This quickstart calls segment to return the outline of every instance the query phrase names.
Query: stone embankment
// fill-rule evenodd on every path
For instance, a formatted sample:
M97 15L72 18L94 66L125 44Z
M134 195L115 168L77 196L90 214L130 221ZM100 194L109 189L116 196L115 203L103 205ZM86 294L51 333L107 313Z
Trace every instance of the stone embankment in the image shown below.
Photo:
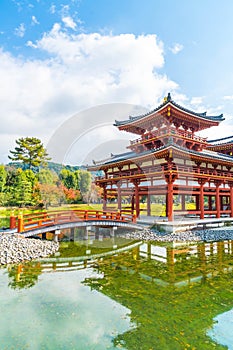
M178 232L171 234L165 234L155 230L146 229L142 231L131 232L127 233L124 237L133 239L137 239L145 241L175 242L178 241L185 242L183 241L192 242L204 241L207 242L212 241L233 240L233 226L231 229L227 228L228 229L221 228L217 230L216 229L196 230L191 230L182 232Z
M20 235L16 235L2 234L0 237L0 265L19 263L25 261L27 261L39 258L46 257L56 252L59 248L59 244L55 242L51 241L43 241L38 239L28 238L24 238Z

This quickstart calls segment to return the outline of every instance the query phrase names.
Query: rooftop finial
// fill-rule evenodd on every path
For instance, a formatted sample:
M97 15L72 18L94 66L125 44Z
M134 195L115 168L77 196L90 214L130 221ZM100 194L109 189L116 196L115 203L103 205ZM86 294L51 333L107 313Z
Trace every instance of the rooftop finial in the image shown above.
M171 101L171 96L170 91L166 97L164 97L163 102L165 103Z

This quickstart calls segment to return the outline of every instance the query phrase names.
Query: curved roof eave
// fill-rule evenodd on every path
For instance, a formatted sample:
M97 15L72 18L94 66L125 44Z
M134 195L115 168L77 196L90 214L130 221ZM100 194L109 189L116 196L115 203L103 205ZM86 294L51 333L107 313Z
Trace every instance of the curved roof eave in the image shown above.
M208 150L202 151L187 150L187 149L172 142L171 142L165 146L161 146L160 148L155 149L146 151L142 153L128 152L117 155L115 155L110 159L105 162L97 164L93 166L90 166L90 169L96 170L100 170L117 163L119 164L129 160L133 162L138 159L146 157L152 154L163 152L172 148L173 150L181 152L186 154L190 157L191 155L196 156L200 158L206 159L206 158L217 162L220 160L228 163L231 163L233 167L233 158L232 156Z
M166 106L170 105L175 107L175 108L192 116L194 116L205 121L214 122L220 122L225 120L225 119L222 114L215 116L207 116L207 113L205 112L200 113L192 111L184 107L183 107L175 102L170 98L171 99L167 99L167 101L163 103L153 110L141 115L133 117L131 115L128 120L120 121L115 120L115 122L114 126L120 126L133 124L133 123L143 119L143 118L148 117L154 113L158 113L161 110Z
M210 140L207 141L210 147L211 146L217 146L227 144L233 143L233 135L231 136L226 137Z

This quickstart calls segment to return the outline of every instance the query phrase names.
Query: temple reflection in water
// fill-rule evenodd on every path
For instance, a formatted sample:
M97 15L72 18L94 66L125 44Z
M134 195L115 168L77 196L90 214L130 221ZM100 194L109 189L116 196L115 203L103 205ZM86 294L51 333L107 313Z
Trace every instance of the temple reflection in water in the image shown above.
M122 235L122 230L100 229L91 231L89 227L88 229L78 229L77 231L65 229L60 236L73 242L61 242L60 247L59 256L43 259L37 262L36 266L40 265L40 270L45 272L54 271L75 270L90 267L98 267L104 263L109 263L113 267L127 271L131 274L136 273L142 278L160 285L166 285L173 284L177 286L182 286L196 282L204 282L207 278L211 278L220 273L232 272L232 267L233 241L228 241L212 242L203 244L199 243L171 243L149 242L136 241L125 239ZM22 267L17 270L22 271Z
M189 349L223 349L208 337L208 331L212 326L216 316L232 309L233 261L233 241L228 241L190 244L186 243L179 244L136 241L125 239L121 231L105 231L101 229L97 232L89 228L88 231L63 232L64 241L60 243L59 255L35 262L8 267L9 286L15 289L37 287L46 276L57 277L61 283L70 276L69 282L72 293L79 293L72 288L73 281L78 275L90 271L90 277L85 277L81 284L89 287L89 292L93 291L92 298L97 294L104 295L130 310L130 320L136 327L114 337L114 346L122 346L126 349Z

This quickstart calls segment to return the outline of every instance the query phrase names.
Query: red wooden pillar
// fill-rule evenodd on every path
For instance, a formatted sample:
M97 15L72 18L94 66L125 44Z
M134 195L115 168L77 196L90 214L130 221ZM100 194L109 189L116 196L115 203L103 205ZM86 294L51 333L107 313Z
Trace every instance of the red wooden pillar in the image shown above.
M135 207L135 200L134 195L133 193L131 200L131 209L132 213L134 213Z
M147 195L147 216L150 216L151 214L151 200L149 192Z
M201 182L200 185L200 193L199 197L200 211L200 219L204 219L204 182Z
M165 174L165 179L167 183L167 187L166 204L166 213L168 220L169 221L173 221L174 217L173 216L173 184L177 177L177 174L173 172L173 168L174 164L173 163L172 148L169 152L169 158L167 161L167 165L168 171L166 175Z
M141 183L137 180L135 180L133 181L135 188L135 205L136 213L136 217L139 217L140 213L140 205L139 190L139 183Z
M107 205L107 190L105 185L103 188L103 211L106 211Z
M221 211L220 204L220 188L219 190L220 184L218 183L214 184L216 185L216 213L217 211L216 216L218 218L220 218L220 209Z
M122 198L121 197L121 183L118 183L117 186L117 196L118 210L121 211Z
M230 186L230 209L231 211L230 216L233 217L233 183L228 185Z
M185 194L182 194L181 197L181 205L182 211L185 211Z
M135 201L136 211L136 215L138 218L140 214L140 210L139 195L139 190L138 185L135 185Z
M173 181L169 181L167 185L167 213L168 221L173 221Z

